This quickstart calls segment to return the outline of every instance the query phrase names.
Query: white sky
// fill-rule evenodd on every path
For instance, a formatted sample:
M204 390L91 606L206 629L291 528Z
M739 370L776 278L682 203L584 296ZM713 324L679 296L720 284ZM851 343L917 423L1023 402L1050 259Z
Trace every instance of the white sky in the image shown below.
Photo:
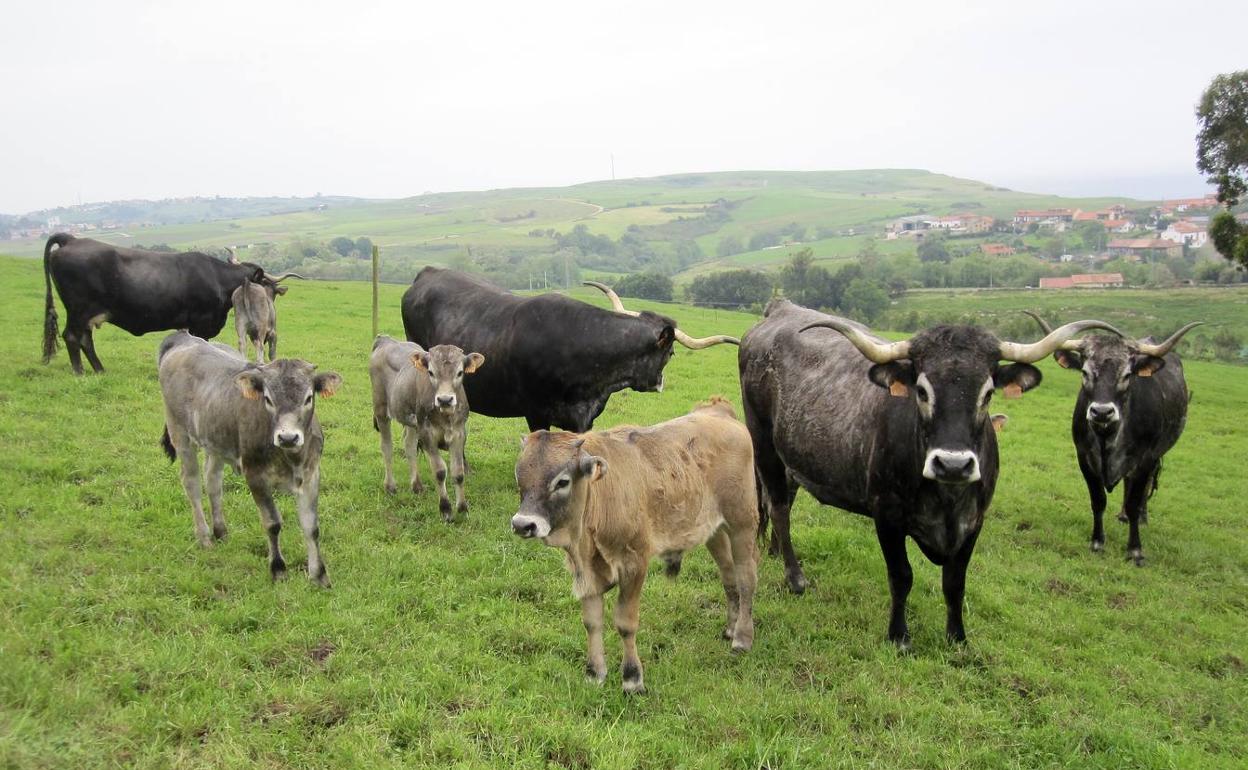
M1194 168L1195 102L1214 74L1248 67L1241 42L1248 25L1248 2L888 2L642 2L268 2L63 2L5 0L0 53L0 211L15 212L82 201L198 195L307 195L316 193L398 197L433 191L564 184L608 178L612 152L618 177L712 170L916 167L1032 190L1069 193L1190 194L1204 190Z

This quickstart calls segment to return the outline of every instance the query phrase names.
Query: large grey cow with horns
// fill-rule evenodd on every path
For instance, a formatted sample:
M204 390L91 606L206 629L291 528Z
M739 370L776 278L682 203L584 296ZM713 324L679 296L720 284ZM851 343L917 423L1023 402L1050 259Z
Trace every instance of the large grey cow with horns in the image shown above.
M780 299L770 303L765 318L745 335L738 353L745 419L753 440L762 514L773 522L773 543L782 551L789 588L799 594L808 586L790 540L790 508L799 485L821 502L872 518L887 567L893 604L887 637L902 648L910 646L904 606L913 581L904 538L911 536L931 562L942 566L949 640L965 641L962 608L966 570L997 480L998 451L988 407L996 389L1013 398L1041 383L1041 372L1031 365L1087 329L1113 329L1102 321L1081 321L1063 326L1036 343L1023 344L1002 340L974 326L936 326L901 342L886 342L855 321L823 314Z
M1060 366L1082 372L1082 386L1077 397L1072 420L1072 434L1078 463L1089 492L1093 519L1090 549L1099 553L1104 547L1103 515L1107 502L1107 493L1125 480L1123 504L1118 519L1129 524L1127 558L1140 567L1145 563L1138 526L1147 522L1147 502L1156 488L1163 456L1176 444L1184 429L1189 396L1179 355L1172 349L1200 321L1187 324L1159 344L1150 337L1132 340L1102 334L1065 342L1053 355ZM1048 333L1052 327L1036 314L1025 310Z
M490 364L464 383L471 411L495 417L525 417L530 430L548 429L553 425L579 433L590 430L612 393L628 388L640 391L661 391L664 370L676 342L695 350L723 343L739 343L736 338L720 335L697 339L678 329L674 319L648 311L628 311L610 288L590 281L610 298L615 312L554 293L522 297L496 287L478 276L427 266L418 275L402 298L402 317L407 339L427 350L445 343L481 353Z

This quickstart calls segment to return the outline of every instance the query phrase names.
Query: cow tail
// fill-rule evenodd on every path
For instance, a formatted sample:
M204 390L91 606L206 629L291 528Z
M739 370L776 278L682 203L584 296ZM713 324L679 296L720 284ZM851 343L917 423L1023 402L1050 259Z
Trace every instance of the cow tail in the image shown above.
M45 283L46 291L44 328L42 346L42 364L48 364L58 349L58 341L59 323L53 296L53 289L50 274L50 258L53 246L61 247L72 237L63 233L57 233L50 237L45 245L44 260Z
M1146 499L1150 499L1155 494L1159 487L1160 476L1163 468L1161 461L1158 461L1157 467L1152 477L1150 486L1147 493Z
M766 540L769 521L769 498L756 469L755 474L755 481L758 515L758 522L757 537L760 544L765 544Z
M176 450L170 439L167 424L163 430L160 442L164 452L171 462L175 461L177 456Z

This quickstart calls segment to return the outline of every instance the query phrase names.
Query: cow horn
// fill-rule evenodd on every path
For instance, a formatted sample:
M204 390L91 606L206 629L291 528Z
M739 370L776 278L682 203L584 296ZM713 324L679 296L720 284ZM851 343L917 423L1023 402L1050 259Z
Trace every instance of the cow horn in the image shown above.
M229 255L227 261L231 264L240 264L234 249L232 246L224 246Z
M275 283L279 282L287 278L297 278L303 280L307 279L303 276L293 272L287 272L277 276L273 276L266 273L264 276Z
M702 338L694 338L676 327L675 332L675 339L688 349L696 350L723 343L740 344L739 338L724 335L718 335ZM640 312L626 309L618 295L607 285L596 281L586 280L583 285L591 286L604 292L612 304L614 311L634 317L640 316Z
M1059 346L1061 350L1076 352L1081 352L1083 349L1083 339L1072 339L1064 342ZM1037 322L1046 335L1053 332L1052 326L1039 315L1029 310L1023 310L1022 312L1031 317Z
M1168 354L1187 332L1196 327L1203 324L1203 322L1191 322L1182 327L1160 344L1150 343L1140 340L1131 343L1131 347L1141 353L1160 358Z
M909 357L910 341L888 342L866 332L845 318L833 317L802 327L800 333L815 328L830 328L842 334L867 358L877 364L887 363Z
M1072 337L1089 329L1102 329L1110 331L1119 336L1124 336L1119 330L1105 322L1097 320L1083 320L1066 324L1052 331L1039 341L1027 344L1005 341L1000 341L999 354L1001 359L1022 363L1034 363L1062 348Z

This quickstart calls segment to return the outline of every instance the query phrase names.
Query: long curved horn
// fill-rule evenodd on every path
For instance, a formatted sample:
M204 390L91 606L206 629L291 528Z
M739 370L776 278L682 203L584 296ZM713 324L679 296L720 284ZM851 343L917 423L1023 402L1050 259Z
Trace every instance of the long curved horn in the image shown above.
M236 265L240 264L234 249L232 246L224 246L229 255L227 259L228 263Z
M604 292L612 304L614 311L635 317L640 315L640 311L631 311L626 309L618 295L608 286L597 281L585 280L582 285L592 286Z
M1121 337L1125 336L1119 330L1105 322L1097 320L1083 320L1066 324L1052 331L1040 341L1028 344L1000 340L999 354L1001 359L1022 363L1033 363L1055 352L1076 335L1090 329L1102 329L1107 330Z
M694 338L676 327L675 332L675 339L688 349L696 350L723 343L740 344L739 338L723 335L715 335L703 338ZM620 313L634 317L640 316L640 312L626 309L618 295L609 287L597 281L585 280L582 285L592 286L604 292L612 304L614 311Z
M867 358L878 365L909 357L910 341L888 342L865 332L847 320L839 317L831 317L826 320L814 323L802 328L800 333L815 328L830 328L842 334Z
M270 275L266 272L264 276L275 283L279 282L288 278L297 278L303 280L307 279L303 276L293 272L287 272L277 276Z
M1130 346L1142 353L1160 358L1168 354L1186 333L1192 329L1203 324L1205 322L1191 322L1182 327L1160 344L1149 343L1139 340L1132 342Z
M1059 349L1067 351L1078 352L1082 352L1084 348L1084 341L1081 339L1072 339L1066 341L1061 344ZM1023 313L1033 318L1039 325L1046 335L1053 332L1053 327L1038 314L1028 310L1022 310Z

